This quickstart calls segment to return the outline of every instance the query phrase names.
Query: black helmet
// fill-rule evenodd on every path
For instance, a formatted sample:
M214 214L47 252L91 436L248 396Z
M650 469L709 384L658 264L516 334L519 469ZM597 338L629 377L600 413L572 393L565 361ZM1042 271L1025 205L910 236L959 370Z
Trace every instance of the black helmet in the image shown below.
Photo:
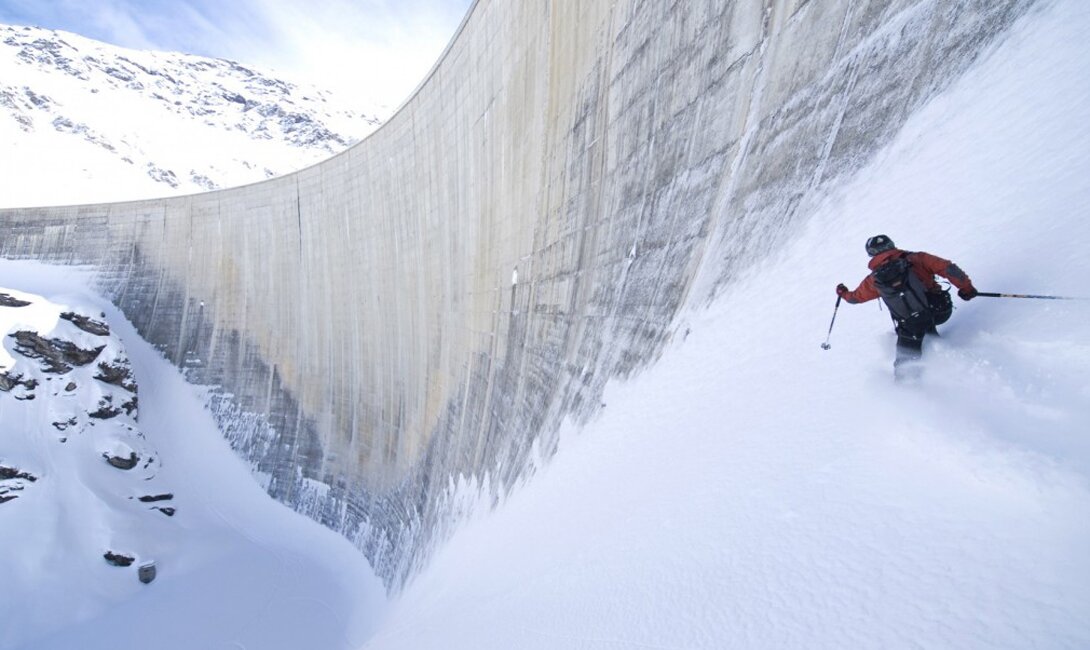
M866 251L871 258L882 252L890 250L895 248L893 241L888 237L884 235L877 235L867 240L866 245Z

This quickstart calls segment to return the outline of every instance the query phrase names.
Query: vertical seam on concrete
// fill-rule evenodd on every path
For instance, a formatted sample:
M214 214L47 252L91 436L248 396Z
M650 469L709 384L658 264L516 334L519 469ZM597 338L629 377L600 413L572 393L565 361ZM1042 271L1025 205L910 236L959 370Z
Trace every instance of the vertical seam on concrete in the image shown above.
M841 98L839 110L828 135L812 177L806 189L808 193L818 186L822 181L829 157L838 137L858 78L860 53L854 53L846 62L849 68L849 74ZM850 23L854 14L855 2L849 2L844 17L833 57L834 65L839 61ZM794 207L795 212L798 208L798 202Z
M299 246L300 264L302 264L303 258L303 233L301 219L301 201L300 194L299 177L296 175L295 182L295 192L296 206Z
M756 56L758 69L755 74L749 103L745 115L746 127L737 143L737 150L722 178L712 204L710 219L711 227L705 240L700 244L697 254L700 260L693 275L683 300L687 301L696 283L711 283L706 291L705 301L710 302L713 297L716 282L714 278L704 279L707 268L709 251L714 249L719 237L726 214L736 190L738 173L747 157L752 140L759 129L760 121L757 116L763 97L765 69L765 53L773 36L770 30L773 7L766 1L762 23L762 34L760 42L747 56Z

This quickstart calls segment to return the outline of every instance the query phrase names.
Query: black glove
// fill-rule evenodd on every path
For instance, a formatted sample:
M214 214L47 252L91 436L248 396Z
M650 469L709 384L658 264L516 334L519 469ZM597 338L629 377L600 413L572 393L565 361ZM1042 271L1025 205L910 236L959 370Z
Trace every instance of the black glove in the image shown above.
M958 296L963 300L968 301L977 296L978 292L974 287L970 287L967 289L959 289Z
M849 290L847 286L842 283L837 285L836 292L839 297L843 297Z

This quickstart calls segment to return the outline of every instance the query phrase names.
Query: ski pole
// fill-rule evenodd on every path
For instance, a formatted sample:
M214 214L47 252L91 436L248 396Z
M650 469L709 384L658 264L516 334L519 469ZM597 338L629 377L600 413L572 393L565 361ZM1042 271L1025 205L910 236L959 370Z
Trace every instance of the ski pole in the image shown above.
M834 311L830 325L829 330L826 341L820 345L823 350L828 350L832 347L829 342L837 313L842 298L839 294L835 304Z
M978 292L976 296L1003 298L1045 299L1052 300L1087 300L1087 298L1077 297L1056 296L1046 295L1014 294L987 292Z

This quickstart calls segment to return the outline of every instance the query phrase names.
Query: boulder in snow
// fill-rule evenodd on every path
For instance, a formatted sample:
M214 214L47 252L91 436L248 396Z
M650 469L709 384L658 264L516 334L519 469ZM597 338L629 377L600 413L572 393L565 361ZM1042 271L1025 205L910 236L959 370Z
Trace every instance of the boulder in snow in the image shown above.
M30 359L37 359L41 361L45 372L60 374L69 372L76 366L84 366L94 361L105 347L105 345L87 350L80 348L72 342L61 339L48 339L34 332L23 330L9 335L16 340L15 351Z
M27 472L21 470L17 468L0 465L0 504L16 499L19 496L11 493L22 491L28 482L32 483L37 481L37 477Z
M0 465L0 481L19 479L31 482L37 481L37 477L27 472L22 471L17 468Z
M113 405L112 396L107 395L100 401L96 410L88 413L89 417L99 419L109 419L115 417L121 413L122 409Z
M35 389L39 383L34 379L23 379L22 374L16 374L12 375L7 372L0 372L0 391L8 392L18 386L22 386L29 390Z
M107 563L115 566L124 567L128 567L135 561L135 557L123 554L116 553L108 550L103 556Z
M104 322L92 319L92 318L73 312L62 312L59 317L70 322L83 331L100 336L108 336L110 332L109 326Z
M133 393L137 393L137 386L132 376L131 367L127 359L121 358L112 363L102 362L98 363L98 372L94 378L105 383L117 386Z
M106 459L107 463L116 468L124 470L131 470L139 463L139 457L135 451L130 450L128 455L120 454L112 454L106 451L101 455Z
M30 302L18 299L6 293L0 292L0 306L5 307L22 307L30 305Z

